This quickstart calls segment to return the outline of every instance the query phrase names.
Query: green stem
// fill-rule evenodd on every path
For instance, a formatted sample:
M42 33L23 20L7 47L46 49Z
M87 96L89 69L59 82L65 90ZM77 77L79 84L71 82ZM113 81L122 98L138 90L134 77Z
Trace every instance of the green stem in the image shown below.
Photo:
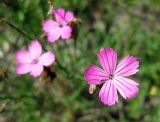
M10 22L3 18L1 20L0 18L0 22L4 23L8 25L14 29L21 34L30 40L32 40L32 37L31 37L23 31L16 26Z
M23 94L25 95L16 96L18 97L14 96L10 96L4 95L0 96L0 100L4 100L9 99L17 100L25 98L35 98L35 96L31 95L33 96L29 95Z

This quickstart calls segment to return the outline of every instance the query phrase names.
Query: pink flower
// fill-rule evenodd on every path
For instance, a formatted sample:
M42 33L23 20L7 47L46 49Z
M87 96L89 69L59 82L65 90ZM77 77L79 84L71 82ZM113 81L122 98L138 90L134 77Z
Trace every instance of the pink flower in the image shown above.
M44 21L43 24L43 30L47 35L48 41L50 42L54 42L58 40L59 38L66 39L70 39L72 35L72 27L70 25L71 22L74 18L74 14L70 11L66 11L62 8L60 8L58 9L54 11L53 10L54 17L55 15L55 20L49 19Z
M16 68L16 73L19 74L25 74L29 73L31 76L36 77L40 76L43 71L45 65L46 66L50 66L55 60L55 55L51 52L47 52L43 54L42 53L42 47L40 43L39 44L38 40L34 40L29 44L28 49L28 51L24 50L22 50L18 51L16 55L16 59L18 63L17 67Z
M118 103L118 96L117 91L119 92L124 99L130 98L134 98L137 95L138 91L138 86L139 84L132 80L124 77L129 76L130 76L134 74L138 71L139 63L139 62L136 57L130 56L129 55L123 58L117 66L116 62L117 64L117 54L115 50L111 48L105 48L107 49L102 48L99 53L98 55L98 59L100 64L102 67L102 69L93 64L88 67L85 71L85 80L91 85L96 85L103 84L101 90L100 88L99 97L104 104L110 106L116 103Z

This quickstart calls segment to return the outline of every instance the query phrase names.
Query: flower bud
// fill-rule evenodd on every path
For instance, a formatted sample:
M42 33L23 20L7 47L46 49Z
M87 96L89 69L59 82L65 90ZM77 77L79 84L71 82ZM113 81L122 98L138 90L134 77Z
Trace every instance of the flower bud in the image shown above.
M96 89L96 85L90 85L89 88L89 93L92 94L94 93Z

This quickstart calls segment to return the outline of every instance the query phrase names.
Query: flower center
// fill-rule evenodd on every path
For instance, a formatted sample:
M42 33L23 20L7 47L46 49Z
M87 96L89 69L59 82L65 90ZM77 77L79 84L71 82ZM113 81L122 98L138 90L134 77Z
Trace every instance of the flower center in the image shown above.
M38 59L34 59L32 62L32 64L36 64L40 61Z
M114 76L111 74L109 76L110 81L111 80L112 80Z
M64 26L61 24L58 26L61 28Z

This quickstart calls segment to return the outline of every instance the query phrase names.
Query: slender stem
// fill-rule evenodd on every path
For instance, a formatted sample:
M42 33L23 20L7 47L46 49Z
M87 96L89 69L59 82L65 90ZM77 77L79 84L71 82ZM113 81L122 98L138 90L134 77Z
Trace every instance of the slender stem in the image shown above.
M124 121L124 116L125 118L124 111L124 104L122 100L120 103L119 101L118 109L120 118L120 122L123 121Z
M18 32L30 40L32 40L32 36L31 38L28 34L25 34L27 33L23 31L16 26L10 22L3 18L1 20L0 18L0 22L4 23L8 25L13 28Z
M77 55L77 38L73 40L74 50L74 58L76 61Z
M13 96L8 96L6 95L0 96L0 100L10 99L17 100L25 98L35 98L35 96L33 95L28 95L24 94L17 97Z
M67 49L68 53L71 58L70 57L71 61L71 65L73 69L74 57L72 54L72 48L70 51L70 46L65 40L64 43ZM71 41L70 39L69 41Z

